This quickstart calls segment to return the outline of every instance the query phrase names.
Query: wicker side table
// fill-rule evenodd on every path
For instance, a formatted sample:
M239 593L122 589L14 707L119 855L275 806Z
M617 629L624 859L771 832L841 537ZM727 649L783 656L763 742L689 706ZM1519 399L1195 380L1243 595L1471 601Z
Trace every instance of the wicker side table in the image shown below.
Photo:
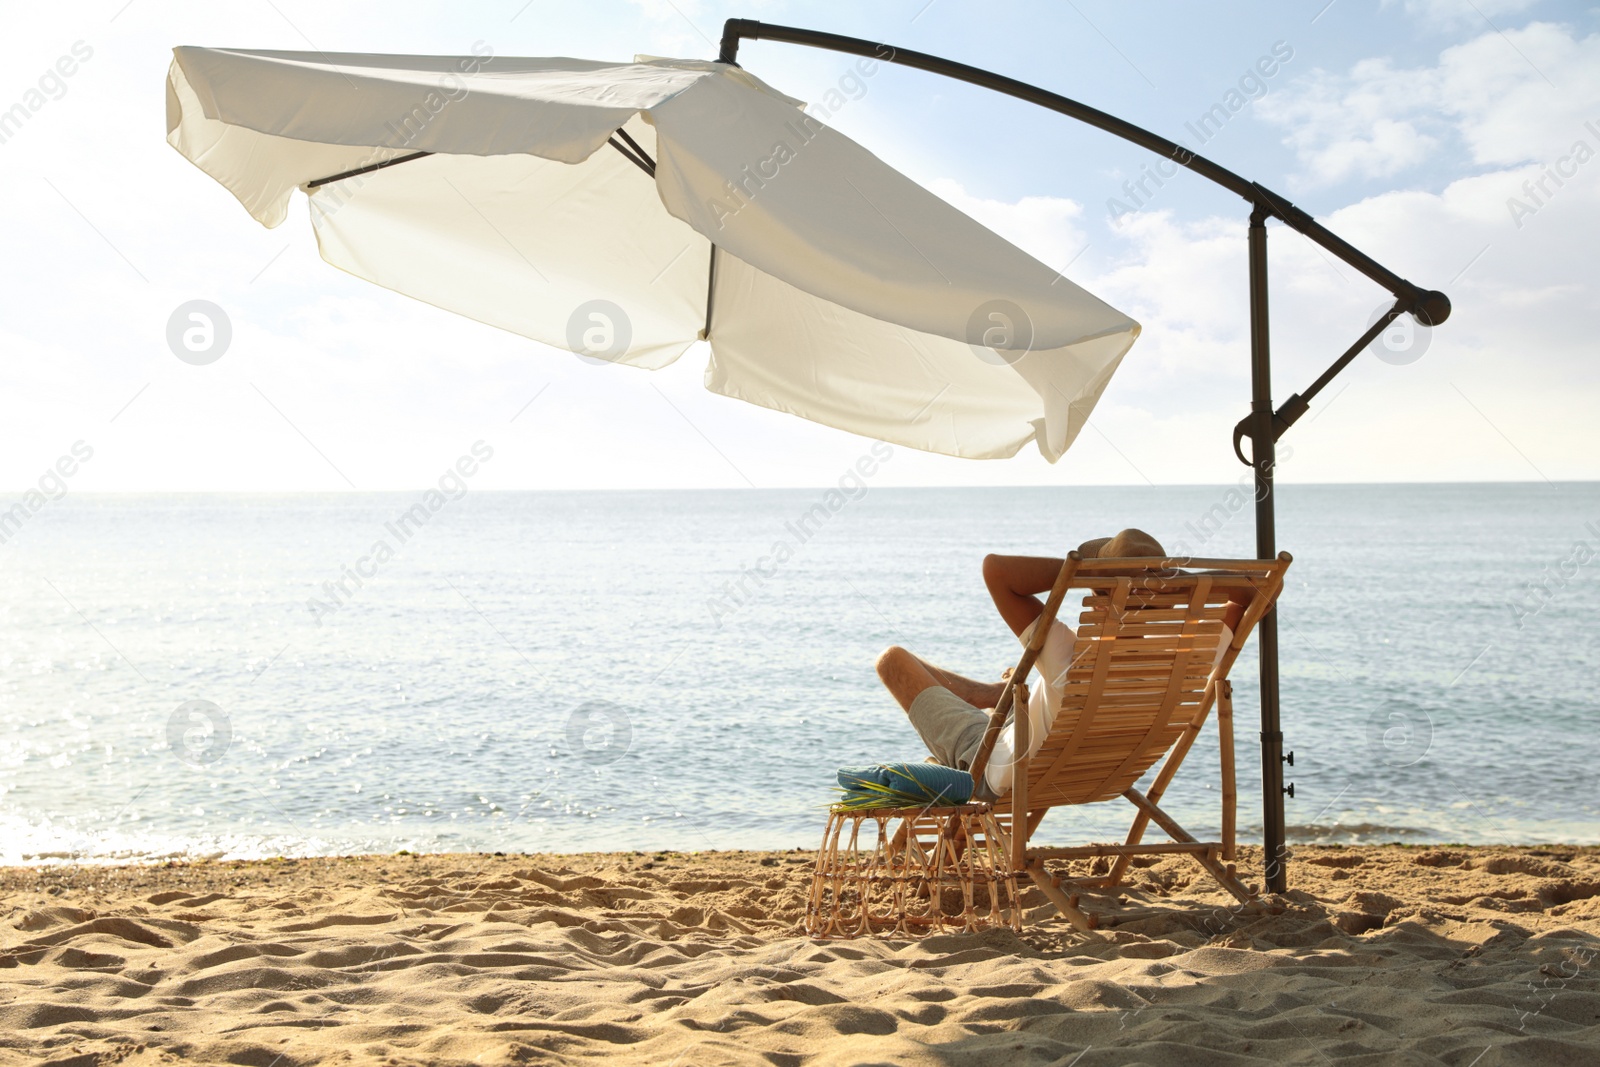
M807 905L805 925L808 936L826 938L870 936L915 938L942 932L974 931L998 925L1021 930L1016 878L1008 863L1009 813L996 813L990 805L974 803L955 807L832 811L825 830Z

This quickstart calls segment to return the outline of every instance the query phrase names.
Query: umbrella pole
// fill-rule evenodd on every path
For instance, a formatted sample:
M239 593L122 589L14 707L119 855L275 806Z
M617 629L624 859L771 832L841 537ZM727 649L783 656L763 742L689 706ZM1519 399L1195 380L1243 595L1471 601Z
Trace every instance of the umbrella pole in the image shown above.
M1270 376L1270 323L1268 305L1267 237L1265 223L1270 212L1259 203L1251 213L1248 235L1252 400L1251 432L1256 504L1256 553L1258 559L1272 559L1276 555L1273 480L1275 460L1275 431ZM1257 629L1260 665L1261 765L1262 769L1264 870L1267 891L1280 894L1286 890L1285 815L1282 764L1282 739L1279 700L1277 606L1262 618Z

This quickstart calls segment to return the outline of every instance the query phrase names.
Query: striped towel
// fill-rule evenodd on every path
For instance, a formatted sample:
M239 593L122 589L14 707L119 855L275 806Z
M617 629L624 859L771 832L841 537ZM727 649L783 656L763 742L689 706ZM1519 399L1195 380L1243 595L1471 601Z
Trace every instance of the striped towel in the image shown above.
M896 807L946 806L964 804L972 798L973 780L968 772L937 764L917 762L872 765L866 767L841 769L836 777L843 794L835 806L844 810Z

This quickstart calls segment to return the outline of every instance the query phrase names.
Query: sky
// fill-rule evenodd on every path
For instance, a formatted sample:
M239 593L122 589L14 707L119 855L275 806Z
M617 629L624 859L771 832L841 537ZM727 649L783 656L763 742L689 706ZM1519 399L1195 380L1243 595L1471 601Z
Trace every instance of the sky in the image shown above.
M0 112L21 103L27 117L0 129L0 488L21 492L69 456L73 492L400 490L427 485L477 440L496 449L475 489L826 486L868 452L870 441L705 392L703 345L660 372L592 363L373 287L320 261L299 194L284 225L269 231L164 142L164 79L179 44L300 50L520 55L626 60L637 54L713 58L724 18L745 17L869 38L989 68L1127 118L1280 192L1402 276L1452 297L1454 316L1403 355L1363 353L1284 439L1283 482L1553 481L1600 478L1592 316L1600 195L1600 8L1548 0L1363 0L1220 4L894 0L872 4L765 0L487 0L473 4L111 1L27 6L11 13L0 49ZM829 121L944 198L1141 322L1144 331L1071 451L1052 466L1030 448L1009 461L971 461L898 450L880 485L1233 484L1241 474L1229 430L1249 410L1245 203L1191 174L1128 191L1156 157L1118 139L994 92L882 65ZM1305 388L1389 302L1384 291L1276 223L1270 229L1275 400ZM803 100L820 100L852 67L848 57L771 42L745 42L740 62L771 85ZM177 359L166 338L173 312L194 299L222 307L233 332L224 356L204 366ZM1202 144L1192 125L1215 104L1243 101ZM1279 59L1270 78L1252 75L1264 55Z

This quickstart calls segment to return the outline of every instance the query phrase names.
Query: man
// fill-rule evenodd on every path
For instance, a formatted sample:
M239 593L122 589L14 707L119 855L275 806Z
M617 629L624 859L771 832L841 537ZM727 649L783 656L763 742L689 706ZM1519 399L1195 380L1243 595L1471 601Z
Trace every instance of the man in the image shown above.
M1008 682L982 683L934 665L895 645L879 655L877 674L906 713L937 762L960 769L970 769L993 711ZM983 560L983 578L999 614L1025 647L1045 606L1036 595L1050 590L1064 562L1060 558L990 555ZM1043 744L1059 709L1075 642L1074 631L1059 619L1054 620L1035 665L1036 679L1015 714L1029 715L1030 757ZM1126 529L1113 536L1091 539L1077 549L1084 558L1166 557L1164 549L1152 536L1137 529ZM1004 730L997 739L978 794L992 799L1010 790L1014 758L1012 730ZM1218 653L1219 659L1243 615L1247 598L1243 594L1229 606L1224 618L1226 629Z

